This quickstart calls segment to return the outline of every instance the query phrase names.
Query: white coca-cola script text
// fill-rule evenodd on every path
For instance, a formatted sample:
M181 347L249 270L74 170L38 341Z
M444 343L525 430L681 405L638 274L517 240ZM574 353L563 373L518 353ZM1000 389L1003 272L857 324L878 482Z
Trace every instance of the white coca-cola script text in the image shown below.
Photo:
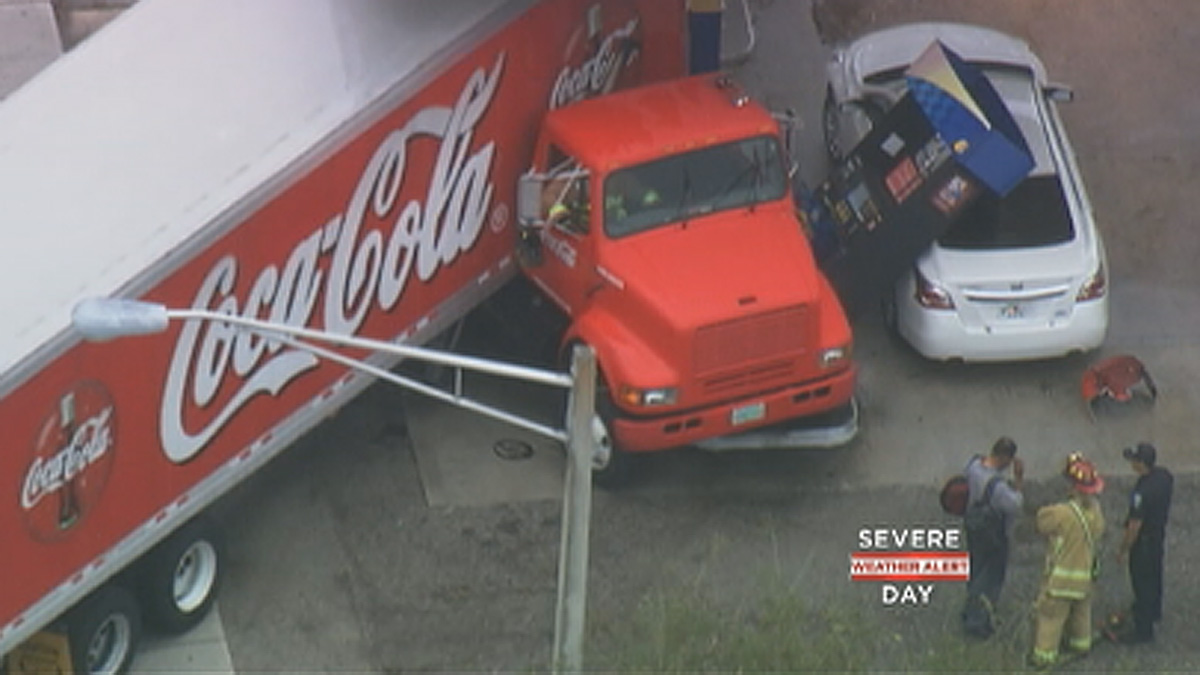
M490 140L472 151L475 129L487 111L500 81L505 58L501 53L489 71L479 68L469 77L453 107L431 106L418 111L400 128L391 131L374 152L343 210L296 244L282 266L272 265L244 272L254 280L242 298L234 290L243 267L235 251L216 261L200 285L192 307L297 326L318 326L334 334L355 335L373 308L386 312L398 303L412 274L423 283L474 245L482 230L494 191L491 174L495 143ZM160 436L165 455L176 464L191 460L257 394L277 395L286 385L318 364L315 355L222 323L190 320L182 328L172 356L160 410ZM409 143L424 136L440 139L424 200L400 201L408 168L406 159ZM363 225L367 216L393 224L390 233ZM222 391L229 392L219 410L208 410ZM205 419L198 429L185 428L185 419Z
M109 405L103 411L81 423L72 434L66 445L49 457L36 456L24 479L21 501L23 508L27 510L34 508L42 498L60 489L106 455L112 446L113 438L111 423L113 408Z
M633 39L640 21L636 17L606 36L594 55L589 58L577 67L564 66L557 77L551 93L549 105L552 110L593 96L611 93L621 69L637 56L637 47Z

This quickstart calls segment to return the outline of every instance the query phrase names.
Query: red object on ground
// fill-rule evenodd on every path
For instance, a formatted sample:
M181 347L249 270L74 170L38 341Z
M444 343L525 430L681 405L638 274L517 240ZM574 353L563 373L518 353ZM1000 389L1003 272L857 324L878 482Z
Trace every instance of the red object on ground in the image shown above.
M1105 396L1124 403L1132 398L1132 388L1144 381L1152 399L1157 398L1157 388L1144 366L1136 357L1129 355L1118 355L1103 360L1089 367L1082 377L1081 390L1084 400L1089 404Z

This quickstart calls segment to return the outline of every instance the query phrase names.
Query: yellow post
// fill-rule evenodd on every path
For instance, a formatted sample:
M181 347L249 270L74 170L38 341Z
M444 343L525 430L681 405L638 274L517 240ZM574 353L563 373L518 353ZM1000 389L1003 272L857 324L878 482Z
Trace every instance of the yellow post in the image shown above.
M8 654L6 660L7 672L11 675L70 675L73 671L68 637L60 633L49 631L43 631L35 634Z

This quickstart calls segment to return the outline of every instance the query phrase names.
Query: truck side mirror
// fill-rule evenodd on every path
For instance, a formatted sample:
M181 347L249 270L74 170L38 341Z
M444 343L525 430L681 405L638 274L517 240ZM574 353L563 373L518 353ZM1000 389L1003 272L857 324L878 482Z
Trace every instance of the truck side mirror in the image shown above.
M520 176L518 180L517 203L517 217L519 226L530 228L545 224L542 215L542 198L546 185L547 180L545 175L529 172Z

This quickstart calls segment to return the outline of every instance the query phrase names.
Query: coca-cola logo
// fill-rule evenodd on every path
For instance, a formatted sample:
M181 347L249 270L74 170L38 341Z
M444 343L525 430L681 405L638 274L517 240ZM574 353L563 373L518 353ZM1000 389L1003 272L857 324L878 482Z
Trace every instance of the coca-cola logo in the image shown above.
M475 146L474 135L498 88L505 59L502 53L488 72L481 68L472 72L453 107L431 106L418 111L401 127L390 132L372 155L344 209L298 242L282 264L247 270L235 252L216 261L201 283L191 306L296 326L318 325L332 334L354 335L373 311L387 312L398 304L412 276L424 283L474 245L484 228L494 191L491 175L495 141ZM218 322L188 321L182 328L172 356L160 410L160 436L165 455L176 464L190 460L258 394L275 395L319 362L312 354ZM400 201L408 170L406 158L409 144L422 136L439 142L424 200ZM393 224L390 232L365 226L368 217ZM253 278L242 298L235 291L239 277ZM189 429L184 420L205 419L197 428ZM217 410L208 410L219 399L223 401Z
M98 502L107 483L115 456L116 416L111 396L103 385L93 380L76 384L57 399L55 408L45 416L33 446L33 457L22 478L20 500L23 515L27 528L39 540L48 541L60 538L87 516Z
M549 107L553 109L588 98L609 93L613 90L622 71L632 65L640 53L640 18L634 17L623 23L603 36L598 43L588 47L590 54L573 65L570 60L558 74L551 92ZM582 44L592 44L587 41L577 40Z

